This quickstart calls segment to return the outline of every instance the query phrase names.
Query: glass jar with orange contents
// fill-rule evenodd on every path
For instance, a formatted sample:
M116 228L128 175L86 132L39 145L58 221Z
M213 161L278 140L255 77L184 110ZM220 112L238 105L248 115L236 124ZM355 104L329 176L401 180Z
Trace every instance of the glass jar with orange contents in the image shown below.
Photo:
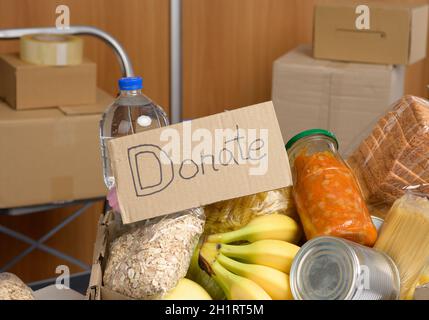
M342 159L338 152L338 142L334 134L322 129L311 129L303 132L293 137L286 145L292 170L294 184L293 193L299 215L303 225L306 236L308 240L318 236L334 236L344 238L364 245L371 246L376 242L377 232L370 215L358 184L351 170Z

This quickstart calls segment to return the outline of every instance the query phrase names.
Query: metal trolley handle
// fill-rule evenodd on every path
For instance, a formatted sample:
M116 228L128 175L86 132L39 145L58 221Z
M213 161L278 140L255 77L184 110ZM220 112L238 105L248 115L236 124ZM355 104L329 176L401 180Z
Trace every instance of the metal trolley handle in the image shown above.
M97 28L89 26L71 26L66 29L59 29L51 27L28 28L8 29L0 29L0 39L17 39L25 35L41 33L50 34L58 34L81 35L89 35L94 36L102 40L110 46L114 51L119 61L123 76L129 77L134 75L132 65L128 56L121 44L109 34Z
M107 33L97 28L88 26L71 26L66 29L58 29L50 27L9 29L0 29L0 40L7 39L17 39L25 35L41 33L48 34L88 35L94 36L101 39L113 49L119 61L123 76L133 76L133 69L129 58L124 49L117 40ZM51 236L84 212L94 203L95 199L87 200L83 207L73 213L62 222L55 227L38 240L33 240L20 233L5 227L0 224L0 234L5 234L29 244L30 246L5 264L3 267L0 263L0 272L6 271L35 249L39 249L79 266L86 270L90 270L90 266L80 260L52 248L44 244ZM49 210L58 207L65 207L65 205L57 205L53 204L44 206L35 206L24 208L0 209L0 216L4 210L6 214L16 212L17 214L22 213L31 213L43 210Z

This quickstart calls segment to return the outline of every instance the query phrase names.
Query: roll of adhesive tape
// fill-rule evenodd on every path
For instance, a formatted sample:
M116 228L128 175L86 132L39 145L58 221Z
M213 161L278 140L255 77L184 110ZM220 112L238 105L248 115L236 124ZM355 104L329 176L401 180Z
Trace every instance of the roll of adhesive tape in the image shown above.
M33 35L23 36L20 41L20 55L21 59L27 62L40 65L62 66L79 64L82 62L83 54L83 39L69 35L41 34L35 34Z

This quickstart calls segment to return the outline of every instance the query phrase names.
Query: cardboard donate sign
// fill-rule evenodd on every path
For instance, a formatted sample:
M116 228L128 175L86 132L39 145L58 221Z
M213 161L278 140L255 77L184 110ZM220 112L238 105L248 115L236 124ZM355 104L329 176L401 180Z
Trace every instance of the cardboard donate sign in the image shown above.
M116 184L119 203L124 223L130 223L224 200L285 187L292 184L289 162L275 112L271 101L260 104L225 112L207 117L111 140L108 144L109 154Z

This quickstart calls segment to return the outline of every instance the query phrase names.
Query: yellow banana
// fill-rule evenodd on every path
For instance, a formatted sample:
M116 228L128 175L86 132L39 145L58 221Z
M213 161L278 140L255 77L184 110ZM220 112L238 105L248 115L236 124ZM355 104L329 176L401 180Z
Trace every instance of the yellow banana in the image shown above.
M254 282L231 272L224 268L217 260L219 255L215 244L206 243L208 244L203 245L200 251L199 264L219 285L225 293L227 299L232 300L271 300L271 298L264 289Z
M218 262L229 271L253 281L261 287L274 300L292 300L293 298L290 288L289 280L289 276L286 274L273 268L254 264L246 264L233 260L221 254L217 258Z
M266 292L266 291L253 281L243 277L236 275L232 273L226 269L216 260L211 266L213 273L213 277L224 291L226 295L229 300L271 300L271 298Z
M429 283L429 265L427 266L426 266L424 270L421 274L418 281L418 286L421 286Z
M207 236L207 242L222 243L230 243L240 241L254 242L260 240L270 239L277 240L281 240L294 243L298 241L301 235L299 226L295 220L287 216L279 214L269 214L271 215L266 215L255 218L242 228L234 231Z
M429 283L429 275L425 274L425 275L420 276L418 284L418 286L421 286Z
M274 268L282 272L289 274L293 260L300 248L299 246L284 241L276 240L261 240L245 245L235 245L219 244L217 248L219 252L228 257L236 259L242 262L266 266Z
M212 300L212 299L205 289L195 282L185 278L182 278L178 283L178 285L169 292L163 297L163 300Z

